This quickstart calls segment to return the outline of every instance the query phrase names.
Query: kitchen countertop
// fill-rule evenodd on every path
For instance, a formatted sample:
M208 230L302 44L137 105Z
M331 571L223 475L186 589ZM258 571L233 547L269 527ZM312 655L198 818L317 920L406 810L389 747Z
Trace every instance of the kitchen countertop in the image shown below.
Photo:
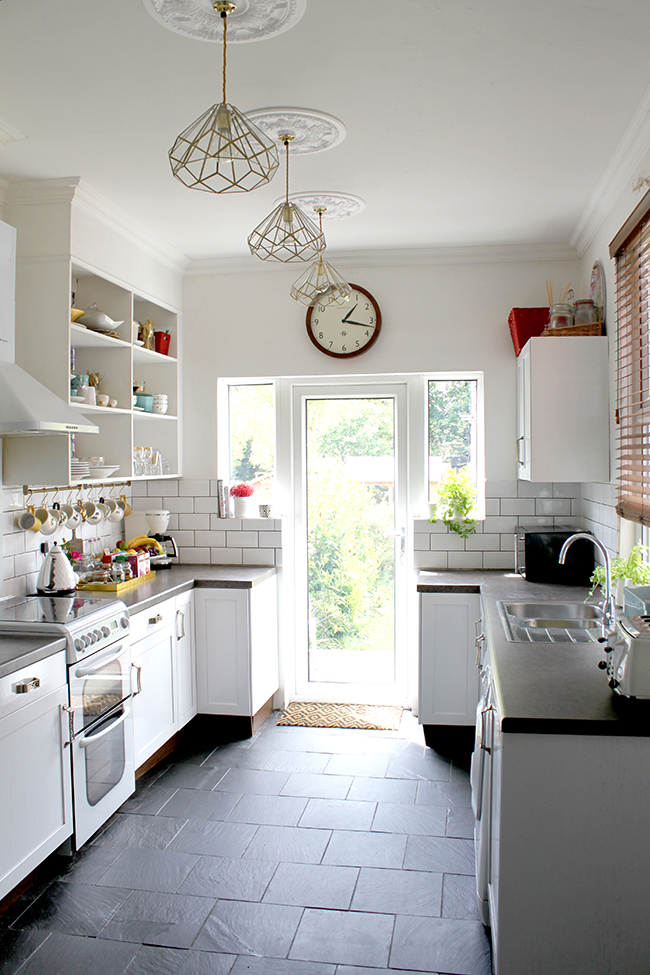
M530 583L517 574L494 571L431 571L418 574L418 592L480 592L483 600L484 626L491 652L492 668L504 732L625 736L650 736L650 701L629 700L610 691L604 672L596 665L606 657L598 644L553 643L533 645L511 642L506 638L497 604L499 600L544 600L583 601L588 593L584 588Z
M66 642L64 638L58 638L54 640L48 640L47 636L39 635L24 636L4 635L0 641L0 678L11 675L44 659L60 651L65 650Z

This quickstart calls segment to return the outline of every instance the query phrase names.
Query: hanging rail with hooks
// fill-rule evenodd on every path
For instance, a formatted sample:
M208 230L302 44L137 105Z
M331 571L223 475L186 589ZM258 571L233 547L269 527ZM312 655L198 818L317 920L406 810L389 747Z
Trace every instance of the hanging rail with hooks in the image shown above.
M21 486L25 497L31 494L42 493L48 494L55 492L74 491L80 489L112 488L131 487L131 480L104 482L92 480L85 482L77 482L67 485L60 485L52 487L36 487L25 485Z

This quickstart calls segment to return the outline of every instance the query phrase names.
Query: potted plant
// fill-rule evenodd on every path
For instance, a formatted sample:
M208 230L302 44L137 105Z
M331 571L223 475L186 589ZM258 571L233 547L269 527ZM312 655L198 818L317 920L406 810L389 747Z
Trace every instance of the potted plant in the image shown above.
M431 504L431 512L430 523L441 519L449 530L454 532L463 538L475 533L477 529L473 516L476 499L476 488L470 471L467 467L456 470L450 469L441 480L438 489L438 501Z
M251 484L244 483L238 483L230 487L230 494L234 499L234 517L244 518L252 516L252 503L250 500L255 491Z
M616 601L617 605L623 605L624 597L623 591L627 580L634 585L650 585L650 563L643 561L643 552L649 551L647 546L636 544L627 558L615 557L611 562L611 580L615 588ZM592 596L597 587L601 586L601 593L604 593L606 578L604 566L598 565L591 576L591 589L588 596Z

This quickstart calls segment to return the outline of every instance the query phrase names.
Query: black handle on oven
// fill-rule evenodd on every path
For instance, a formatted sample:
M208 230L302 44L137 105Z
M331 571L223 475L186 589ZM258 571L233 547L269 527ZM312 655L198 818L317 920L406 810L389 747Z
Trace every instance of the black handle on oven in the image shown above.
M122 713L106 727L100 731L93 734L83 734L76 737L80 747L84 748L89 746L96 741L109 733L125 721L131 710L126 704L121 703Z

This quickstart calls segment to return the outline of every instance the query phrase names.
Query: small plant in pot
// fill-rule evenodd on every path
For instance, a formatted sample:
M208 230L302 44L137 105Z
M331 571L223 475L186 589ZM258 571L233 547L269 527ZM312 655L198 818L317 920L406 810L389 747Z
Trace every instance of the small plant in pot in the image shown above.
M230 487L230 494L234 500L234 516L242 518L251 516L252 504L251 499L254 493L254 489L252 485L245 483L239 483Z
M623 605L623 591L626 581L636 586L650 585L650 564L643 559L643 553L649 551L647 546L636 544L627 558L616 557L611 560L611 579L616 596L616 604ZM599 585L604 596L606 578L604 566L598 565L590 578L591 586L588 598L593 595Z
M449 530L454 532L463 538L475 533L477 529L473 516L476 502L476 491L474 481L470 469L466 467L456 470L450 469L441 480L438 488L437 502L431 504L431 512L430 523L442 520Z

